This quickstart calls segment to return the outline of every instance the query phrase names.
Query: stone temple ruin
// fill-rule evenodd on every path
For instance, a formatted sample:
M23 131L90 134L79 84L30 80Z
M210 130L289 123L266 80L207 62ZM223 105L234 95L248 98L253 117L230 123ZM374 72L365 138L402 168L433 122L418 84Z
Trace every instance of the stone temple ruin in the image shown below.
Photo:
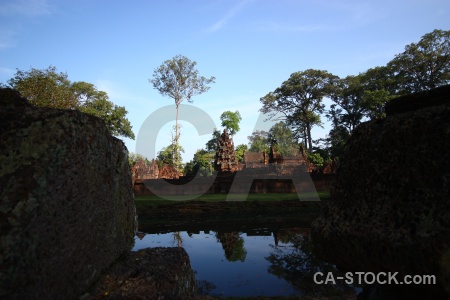
M167 177L162 177L164 172L160 169L157 177L144 176L137 178L133 185L133 189L136 195L188 195L202 193L212 194L223 193L228 193L233 186L233 193L293 193L298 192L292 178L303 180L301 191L318 190L329 190L333 174L326 174L318 172L316 167L307 159L306 153L301 147L295 156L284 156L276 152L273 145L268 153L264 152L244 152L242 163L237 160L232 137L224 130L217 143L217 149L213 166L218 175L210 181L212 177L201 177L195 178L191 176ZM174 188L182 185L182 189ZM170 183L173 188L168 188ZM195 183L190 181L195 179ZM305 177L309 179L304 181Z
M308 160L305 152L302 147L296 155L292 156L283 156L282 154L275 152L273 144L268 155L266 152L246 152L245 151L243 165L236 161L233 139L229 136L228 132L224 130L218 142L217 150L214 163L214 169L220 173L231 173L244 170L249 173L256 172L262 172L266 174L277 175L281 176L286 175L292 175L301 172L312 172L316 167Z
M244 164L243 169L248 170L257 169L261 172L261 168L265 168L265 173L280 176L297 174L301 172L312 172L316 167L309 161L305 152L302 147L301 147L296 155L292 156L284 156L280 153L276 152L272 144L268 155L264 152L248 152L244 153Z
M141 159L132 166L131 170L133 181L133 185L136 180L140 181L148 179L175 179L179 178L179 174L175 167L164 164L160 169L156 160L153 160L148 163Z
M142 159L140 159L132 166L131 171L133 180L152 179L157 179L159 175L159 169L157 164L155 160L152 160L149 165Z
M217 171L219 181L223 179L234 177L238 171L242 175L256 178L267 177L274 179L282 179L290 176L303 174L307 172L311 174L317 173L324 174L334 174L337 167L337 161L326 163L320 170L308 160L306 152L300 147L298 153L293 156L284 156L276 151L272 144L269 153L263 152L250 152L248 151L243 154L243 161L239 162L236 157L233 139L225 129L219 139L217 145L217 149L214 161L214 170ZM181 176L174 167L164 164L160 169L156 160L149 162L140 160L132 167L133 185L136 193L143 193L146 189L142 182L146 181L149 185L149 182L162 179L171 181L174 184L184 184L193 178L189 176Z
M236 160L233 140L230 138L228 133L225 128L218 142L216 154L214 162L214 169L220 173L227 172L234 172L239 170L239 165Z

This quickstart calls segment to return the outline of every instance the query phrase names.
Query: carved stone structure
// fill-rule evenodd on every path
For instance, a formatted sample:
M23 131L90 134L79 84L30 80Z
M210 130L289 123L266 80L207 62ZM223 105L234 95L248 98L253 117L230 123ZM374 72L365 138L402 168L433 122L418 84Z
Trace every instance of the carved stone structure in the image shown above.
M159 175L158 178L163 179L177 179L179 178L179 174L175 167L165 164L164 164L159 171Z
M339 162L337 159L332 160L334 161L328 162L330 161L325 162L322 168L320 169L321 173L326 174L332 174L336 173L336 172Z
M133 182L133 185L136 180L151 179L157 179L159 176L159 169L157 164L155 160L152 160L148 165L144 160L140 159L132 166L131 170Z
M316 168L307 158L306 154L302 147L296 155L292 156L285 156L275 151L273 146L271 146L270 151L268 155L264 152L244 152L244 159L245 169L247 170L259 168L268 168L267 173L279 175L290 175L294 174L298 172L311 172Z
M238 164L236 160L233 140L229 136L229 135L225 128L218 142L218 147L215 158L214 165L215 170L220 173L225 172L236 172L239 168Z
M269 160L269 156L265 153L267 152L245 152L244 155L244 160L245 168L250 169L258 168L267 167Z
M275 151L273 145L272 145L270 149L269 158L269 162L272 167L276 168L276 173L280 175L291 175L297 172L312 172L315 168L313 164L308 160L306 154L302 147L296 155L292 156L285 156Z
M144 160L140 159L131 168L132 178L133 187L136 183L140 183L144 180L151 179L179 179L180 175L175 167L164 164L160 169L156 160L152 160L148 165Z

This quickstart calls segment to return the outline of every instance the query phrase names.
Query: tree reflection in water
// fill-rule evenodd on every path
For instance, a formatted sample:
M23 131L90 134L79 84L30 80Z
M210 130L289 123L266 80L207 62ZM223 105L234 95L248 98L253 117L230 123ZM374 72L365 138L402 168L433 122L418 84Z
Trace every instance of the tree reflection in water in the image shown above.
M225 256L228 261L234 262L238 260L244 262L246 258L247 252L244 246L244 238L240 237L239 232L217 232L216 235L217 241L221 243L224 251Z
M328 297L332 296L355 295L355 288L346 284L344 280L336 280L336 284L316 284L314 281L314 273L321 272L325 275L317 278L325 281L327 272L332 272L334 277L344 276L344 273L340 272L335 266L317 259L313 253L312 244L308 234L299 234L291 231L279 235L278 239L284 243L292 243L294 247L284 247L272 246L273 252L266 258L271 264L268 268L268 272L291 283L294 288L302 292L303 295L314 296L324 296Z
M181 236L180 231L176 232L173 232L173 236L174 242L176 242L178 247L181 247L183 241Z

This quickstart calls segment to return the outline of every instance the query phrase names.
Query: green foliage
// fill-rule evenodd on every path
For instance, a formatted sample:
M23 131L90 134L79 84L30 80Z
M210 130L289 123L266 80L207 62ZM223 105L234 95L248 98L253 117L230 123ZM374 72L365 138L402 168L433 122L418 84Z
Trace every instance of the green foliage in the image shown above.
M268 153L270 148L269 133L265 131L258 131L258 130L253 132L251 136L248 136L249 141L250 145L249 151L252 152L264 152Z
M320 154L324 159L329 160L333 158L339 158L344 150L345 145L347 141L350 136L350 133L347 128L343 126L337 125L332 128L326 138L317 140L323 143L321 146L314 148L314 152L320 153Z
M384 118L386 116L384 108L386 103L390 100L394 98L395 96L389 94L389 92L383 89L379 90L374 90L372 91L368 90L364 91L362 99L363 100L362 104L366 111L366 114L371 120L376 119Z
M280 233L279 238L285 243L291 242L294 246L292 250L288 251L272 246L273 250L266 259L270 264L268 267L268 272L288 282L297 290L302 292L301 299L347 299L349 295L354 294L354 286L349 286L342 280L337 280L335 284L318 284L313 280L315 275L319 272L326 274L332 273L336 276L340 276L344 277L344 273L337 269L335 265L327 263L318 259L314 253L314 246L311 238L307 235L286 232L282 236Z
M72 89L79 100L79 110L86 113L96 116L104 120L112 135L129 137L134 139L134 134L130 123L126 118L127 112L124 107L115 105L110 101L108 100L108 96L106 92L100 91L97 90L94 85L84 82L76 82L72 84Z
M199 76L197 68L195 70L196 62L191 60L186 57L181 55L178 55L170 60L166 60L163 64L154 70L153 78L149 80L153 87L159 91L164 96L168 96L173 99L174 99L176 107L176 116L175 135L172 142L173 145L178 145L179 137L178 112L180 104L185 100L191 103L193 102L192 97L203 93L209 90L211 88L207 85L215 82L215 77L206 78L202 76ZM171 162L178 166L181 164L181 156L176 156L175 154L174 159L179 159Z
M239 111L234 112L228 111L224 111L220 117L221 121L222 121L221 126L225 127L225 129L229 132L231 136L234 136L240 129L239 124L242 119L241 115L240 115Z
M199 174L196 176L212 176L214 169L213 164L214 158L214 154L203 149L198 149L194 155L193 160L186 164L185 169L185 174L193 176Z
M132 152L129 152L128 157L128 159L130 167L131 167L140 160L146 161L145 162L149 165L150 165L150 161L145 157L143 155Z
M67 73L57 73L56 67L51 66L46 69L42 70L31 68L30 71L23 71L18 69L14 77L9 80L8 83L11 87L17 90L34 105L47 107L69 109L74 109L78 107L79 103L78 99L71 89L71 83L68 77Z
M275 201L289 201L310 198L317 196L322 200L330 199L330 195L329 191L319 191L317 192L305 192L300 194L300 199L298 193L277 193L275 198L273 193L239 194L233 194L232 198L237 201L246 201L250 203L254 201L266 201L270 202ZM175 204L179 201L191 201L192 199L190 195L179 195L175 197L177 201L170 200L166 200L155 195L143 195L134 197L138 206L138 211L145 211L148 209L154 209L154 207L160 204ZM225 201L230 194L204 194L192 201L218 202Z
M326 145L321 149L331 157L338 157L343 150L346 142L356 126L367 119L376 119L385 117L384 107L386 103L392 99L401 95L430 89L450 83L450 31L436 30L424 35L418 43L413 43L405 47L405 51L399 54L385 66L374 67L356 76L351 76L341 79L325 71L309 69L305 71L293 73L280 87L260 99L262 105L261 112L268 113L271 118L283 115L287 125L294 129L293 133L296 140L304 140L306 148L311 152L312 148L311 127L316 126L321 126L321 116L324 112L323 97L330 97L333 102L326 114L327 118L332 121L333 127L326 139L318 139ZM261 136L251 135L251 151L263 149L263 144L270 144L272 137L265 141ZM280 148L280 144L275 147Z
M238 232L231 232L227 233L221 232L217 232L216 237L217 241L221 243L224 251L224 254L227 260L233 262L238 261L245 262L247 252L244 246L244 240L240 236Z
M294 135L289 127L286 123L282 122L278 122L270 128L268 136L268 140L273 143L276 151L284 156L292 156L296 155L299 151L299 145L295 141Z
M180 145L176 144L171 144L170 146L164 147L159 151L157 155L158 167L160 168L165 164L172 166L173 166L180 172L184 170L183 165L181 162L181 153L184 153L184 150Z
M317 152L313 153L308 153L307 156L309 160L310 161L317 167L321 168L324 164L324 158Z
M347 128L349 132L352 132L356 126L360 124L364 116L366 109L363 98L364 92L360 76L348 76L345 78L339 80L339 83L335 91L331 97L334 103L330 107L327 116L335 126L339 125Z
M248 152L248 146L245 144L240 144L235 147L235 156L238 162L243 162L244 158L244 154L247 150Z
M396 84L392 76L390 67L385 66L379 66L377 67L368 69L368 70L358 75L359 79L364 91L369 91L384 90L388 92L389 94L394 95L396 94Z
M254 131L251 136L248 136L249 141L250 145L249 152L263 152L270 153L270 148L273 144L275 150L285 156L292 156L298 153L299 149L299 145L295 141L296 139L292 131L288 125L284 122L278 122L270 128L269 132L263 131Z
M438 30L437 29L432 32L424 35L418 43L411 43L405 47L405 51L395 56L396 57L387 64L396 83L398 94L412 93L430 89L450 83L450 31Z
M220 130L219 132L216 128L215 128L212 134L212 138L206 143L206 147L207 151L211 152L215 152L217 150L218 142L221 136Z
M198 70L195 69L196 63L197 62L189 60L186 56L178 55L170 60L166 60L163 64L154 70L153 79L149 80L158 91L164 96L168 96L175 100L175 104L178 108L182 101L186 100L191 103L193 102L192 98L193 96L202 94L210 89L207 85L215 81L214 77L207 78L198 75Z
M40 70L32 68L28 71L17 70L15 76L8 81L11 87L17 90L34 105L48 107L64 109L77 109L81 111L101 118L104 122L112 135L128 137L134 139L135 137L130 123L126 116L127 112L124 107L115 105L110 101L106 92L98 91L94 85L86 82L71 82L66 73L58 73L55 67L50 66L46 69Z
M328 150L330 149L318 147L313 147L313 149L312 153L316 153L320 155L323 158L324 162L332 162L332 159Z
M321 125L320 114L324 112L325 107L322 102L323 98L333 93L338 77L325 71L309 69L305 71L293 73L280 87L260 99L263 106L260 111L264 113L269 113L272 118L278 113L282 113L290 125L299 127L305 134L308 148L312 148L311 128L316 125Z

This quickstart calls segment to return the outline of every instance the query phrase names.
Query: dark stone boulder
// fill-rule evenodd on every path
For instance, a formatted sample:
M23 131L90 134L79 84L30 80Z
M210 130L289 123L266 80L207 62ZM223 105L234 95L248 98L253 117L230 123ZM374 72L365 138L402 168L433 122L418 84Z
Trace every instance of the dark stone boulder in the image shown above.
M135 208L131 184L131 175L128 163L128 152L122 141L112 137L101 119L73 110L62 110L30 106L17 92L10 89L0 89L0 226L0 299L76 299L87 290L114 261L132 249L135 225Z
M353 133L340 160L332 193L332 200L318 219L313 222L311 232L317 254L323 259L336 264L343 269L351 271L378 272L385 271L399 272L399 276L408 275L436 275L437 285L421 286L439 293L443 289L450 297L450 87L446 86L435 90L395 99L391 101L387 110L388 115L385 119L372 121L360 125Z
M101 299L106 296L111 299L197 299L196 292L197 291L195 277L194 273L191 267L189 257L186 251L181 248L148 248L133 252L119 261L107 271L98 283L87 293L82 298L85 300Z
M16 90L8 88L1 88L1 93L0 104L2 109L11 108L27 107L31 107L31 105L26 98L22 97L20 93Z

